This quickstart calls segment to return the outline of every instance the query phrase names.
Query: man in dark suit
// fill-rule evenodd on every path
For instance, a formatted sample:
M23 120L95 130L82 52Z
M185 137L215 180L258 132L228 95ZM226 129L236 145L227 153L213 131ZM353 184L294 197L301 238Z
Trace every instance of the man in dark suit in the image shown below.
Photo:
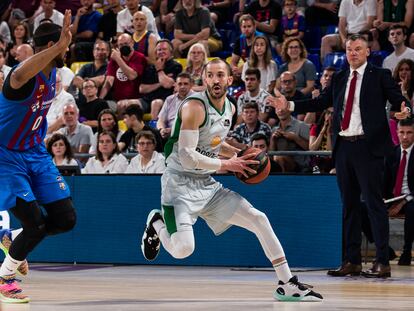
M392 204L389 210L390 216L395 216L401 214L405 214L404 231L404 243L403 252L398 262L399 265L411 265L411 256L412 246L414 239L414 202L413 198L414 190L414 152L412 152L414 145L414 119L408 119L399 121L398 128L398 136L400 141L400 145L396 147L391 155L386 158L385 167L384 180L385 198L397 197L401 195L407 195L405 198Z
M292 102L287 102L284 96L277 92L275 97L268 97L268 104L277 109L289 108L299 113L311 111L322 111L333 104L334 111L332 122L333 138L333 156L335 163L338 184L344 209L343 216L345 248L344 263L336 270L329 270L327 275L336 276L359 275L361 271L361 216L360 203L361 193L366 202L376 247L376 259L372 268L362 273L367 277L389 277L391 273L388 252L389 230L388 214L382 196L382 180L384 169L384 156L392 150L392 144L385 107L387 100L391 103L391 111L403 111L396 113L396 118L405 118L411 114L411 109L404 104L406 100L402 95L400 89L392 78L389 70L379 68L367 63L369 52L368 43L362 35L353 35L346 40L346 53L350 69L338 72L333 77L331 84L318 98Z

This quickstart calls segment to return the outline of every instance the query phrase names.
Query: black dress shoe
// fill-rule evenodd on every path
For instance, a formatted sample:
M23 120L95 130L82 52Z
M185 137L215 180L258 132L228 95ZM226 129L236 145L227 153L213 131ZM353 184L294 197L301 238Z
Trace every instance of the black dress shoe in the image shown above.
M335 270L330 270L326 273L329 275L335 277L344 277L348 275L355 276L359 276L361 272L362 268L362 266L361 265L353 264L349 262L347 262L343 264L337 269Z
M411 264L411 258L412 260L411 252L403 252L399 259L398 264L398 265L405 266L410 266Z
M393 248L391 247L388 248L389 254L389 259L390 261L396 259L397 257L397 256Z
M380 263L375 263L372 268L365 271L362 271L361 274L362 275L368 278L384 278L391 277L391 270L390 265L384 265Z

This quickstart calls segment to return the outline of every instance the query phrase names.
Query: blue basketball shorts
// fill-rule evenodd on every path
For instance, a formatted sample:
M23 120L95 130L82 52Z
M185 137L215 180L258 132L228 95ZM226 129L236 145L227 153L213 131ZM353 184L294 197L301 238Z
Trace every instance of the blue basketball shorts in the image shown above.
M68 186L56 167L52 161L51 157L42 143L28 150L22 151L17 151L8 149L4 146L0 146L0 210L7 210L15 206L17 197L29 202L37 200L39 204L46 204L70 197L70 191Z

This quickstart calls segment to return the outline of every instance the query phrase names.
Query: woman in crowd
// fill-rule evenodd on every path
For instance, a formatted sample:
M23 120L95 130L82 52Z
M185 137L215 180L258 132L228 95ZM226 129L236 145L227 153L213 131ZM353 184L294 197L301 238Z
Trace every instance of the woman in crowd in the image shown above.
M56 133L51 136L47 142L47 150L52 157L53 163L57 166L79 166L79 163L74 159L74 155L71 147L67 138L63 135L59 133Z
M400 85L402 94L409 101L413 104L414 102L414 61L410 59L401 59L397 65L394 70L393 75L394 80ZM392 139L394 144L397 145L400 143L398 138L397 131L398 120L395 120L392 112L391 111L389 123Z
M309 151L332 151L332 118L333 108L331 107L323 111L317 123L312 125L310 129L309 136ZM313 165L313 170L316 174L316 172L326 173L330 173L334 166L333 162L331 157L315 157L312 159Z
M9 42L6 49L7 59L6 64L11 67L15 66L19 62L15 59L16 55L16 51L17 47L25 43L28 43L30 36L29 28L25 22L20 22L18 23L17 23L12 32L12 38L11 42Z
M412 103L414 102L414 61L410 59L402 59L397 65L394 70L393 77L400 86L403 95Z
M112 132L108 131L102 131L98 136L97 148L97 152L96 156L89 159L85 167L82 171L83 174L115 174L124 173L128 165L128 161L123 155L119 153L118 145L115 136Z
M295 76L297 83L296 89L307 95L311 94L315 84L315 81L317 78L315 65L307 59L307 53L306 48L304 44L300 39L296 38L289 38L284 41L282 48L282 59L286 62L280 66L278 74L277 88L280 89L280 76L283 72L287 71L292 72Z
M248 68L259 68L261 75L261 80L260 87L265 90L271 93L275 85L278 70L277 65L272 58L271 48L268 40L264 35L260 35L255 37L252 44L253 48L251 50L249 60L243 65L242 76L242 80L245 81L245 73Z
M165 169L165 159L162 154L155 151L156 147L156 139L154 135L151 131L142 131L137 134L136 139L136 143L137 149L139 154L132 159L125 173L142 174L163 173Z
M96 154L97 139L98 135L104 131L109 131L113 133L116 138L116 141L119 142L121 137L124 132L120 130L119 129L118 125L118 121L115 113L110 109L105 109L100 112L100 113L97 120L98 122L98 126L97 131L94 135L94 140L91 145L89 153L92 154Z
M194 81L194 84L192 88L194 91L199 92L206 90L206 86L202 77L202 73L204 68L208 61L207 57L207 53L203 44L199 43L194 43L190 48L187 57L187 66L185 72L189 73L192 77Z

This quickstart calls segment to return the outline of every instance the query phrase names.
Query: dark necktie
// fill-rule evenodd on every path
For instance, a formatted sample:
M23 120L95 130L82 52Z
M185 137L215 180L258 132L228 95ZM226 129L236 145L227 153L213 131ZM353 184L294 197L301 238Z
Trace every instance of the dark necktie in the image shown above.
M355 92L357 79L357 71L353 71L353 77L351 80L347 99L346 103L344 116L341 123L341 129L344 130L348 129L350 122Z
M403 150L403 156L400 162L396 179L394 190L394 197L400 196L401 194L403 181L405 170L406 165L407 161L407 151L405 150Z

